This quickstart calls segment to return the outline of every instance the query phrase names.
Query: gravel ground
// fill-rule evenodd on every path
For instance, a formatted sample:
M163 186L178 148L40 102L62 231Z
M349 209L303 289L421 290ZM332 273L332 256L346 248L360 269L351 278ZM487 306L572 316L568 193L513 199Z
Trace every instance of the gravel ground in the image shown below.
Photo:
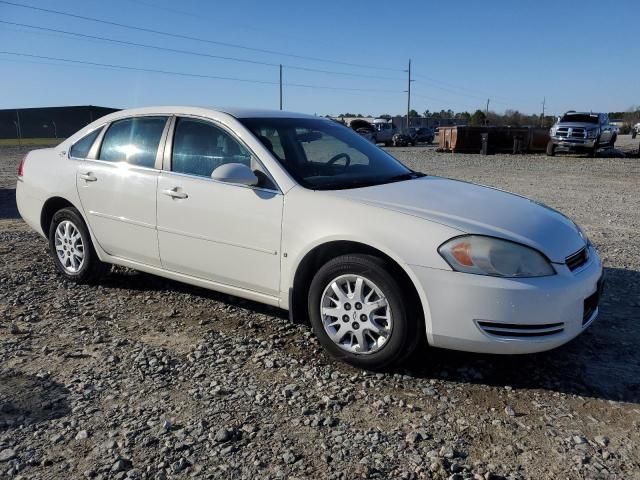
M585 334L553 352L508 358L432 350L418 354L403 371L376 375L333 362L325 356L306 324L291 324L283 311L124 269L116 269L98 286L74 286L56 276L44 242L20 220L15 207L15 169L25 148L0 148L0 478L60 479L65 478L283 478L584 479L640 479L640 297L640 160L636 158L586 158L577 156L509 155L488 156L436 153L433 147L391 149L396 156L419 171L492 185L532 197L562 211L583 225L603 255L608 282L599 318ZM621 149L637 149L637 142L621 136Z

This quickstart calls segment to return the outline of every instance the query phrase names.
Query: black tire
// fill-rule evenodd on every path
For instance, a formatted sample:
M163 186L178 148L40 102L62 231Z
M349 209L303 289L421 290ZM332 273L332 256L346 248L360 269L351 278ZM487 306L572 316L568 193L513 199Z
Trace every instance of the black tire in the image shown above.
M609 147L613 149L617 140L617 134L613 134L610 141L609 146Z
M637 131L634 129L631 134L632 135L632 139L635 139L637 135Z
M594 158L597 156L597 152L599 147L599 138L597 138L594 144L594 146L589 152L589 157Z
M110 265L100 261L93 246L90 235L82 217L76 208L71 207L59 210L54 215L51 222L49 230L49 250L54 262L54 264L59 273L67 279L79 284L91 283L95 282L110 270ZM58 256L56 248L56 230L60 224L65 221L70 222L77 230L83 245L84 257L80 266L76 272L71 272L63 265L61 260Z
M358 367L376 371L387 370L400 364L412 354L420 343L424 334L424 325L419 305L416 305L409 294L402 294L410 287L404 285L394 277L384 261L374 256L359 254L341 256L331 260L319 269L311 283L308 294L308 314L315 334L323 346L332 357ZM391 333L385 344L376 351L366 354L353 353L345 350L333 342L325 330L320 309L323 294L330 282L342 275L358 275L372 282L382 291L390 306L393 323Z
M549 156L555 156L555 151L556 145L551 141L549 141L546 148L546 155Z

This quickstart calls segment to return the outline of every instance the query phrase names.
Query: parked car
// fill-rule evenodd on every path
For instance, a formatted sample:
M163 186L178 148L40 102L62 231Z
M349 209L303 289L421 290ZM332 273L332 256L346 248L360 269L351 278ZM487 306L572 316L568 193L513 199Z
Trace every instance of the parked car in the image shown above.
M594 113L569 111L562 116L550 130L550 138L547 148L547 155L553 156L558 150L585 152L595 157L598 149L607 146L613 148L617 138L617 131L609 122L608 114L602 113Z
M296 319L308 318L321 344L333 356L366 369L384 369L402 362L425 340L428 345L477 352L510 354L536 352L558 347L583 332L597 317L603 268L597 252L580 227L559 212L522 197L491 188L415 172L349 128L327 119L283 112L183 107L155 107L120 111L98 119L55 147L30 151L19 164L16 197L22 219L48 241L53 263L63 279L78 283L96 282L115 264L286 309Z
M432 144L434 140L435 136L434 132L431 128L425 127L419 127L417 128L411 128L409 129L412 139L414 145L417 143L425 143Z
M410 138L409 134L400 132L400 133L393 134L392 141L393 146L398 147L406 146L414 144L411 137Z

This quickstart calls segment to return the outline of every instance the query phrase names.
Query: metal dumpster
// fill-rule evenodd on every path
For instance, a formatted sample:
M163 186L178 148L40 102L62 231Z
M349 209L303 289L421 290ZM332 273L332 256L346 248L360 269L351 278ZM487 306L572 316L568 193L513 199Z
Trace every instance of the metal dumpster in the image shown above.
M544 152L549 139L549 129L535 127L485 126L449 126L440 128L438 146L439 151L462 153L479 153L482 148L482 134L488 134L488 145L487 151L494 152L513 152L516 145L518 151L527 152Z

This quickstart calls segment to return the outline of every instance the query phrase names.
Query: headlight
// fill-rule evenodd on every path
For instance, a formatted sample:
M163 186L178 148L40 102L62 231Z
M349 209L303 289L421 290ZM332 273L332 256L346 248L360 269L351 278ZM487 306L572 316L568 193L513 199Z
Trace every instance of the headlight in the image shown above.
M586 233L578 224L574 222L574 224L576 227L581 237L587 245L591 245L591 243Z
M532 248L513 242L496 238L484 236L467 235L451 239L439 247L438 251L454 270L461 272L483 275L506 277L537 277L555 275L555 271L547 259L541 254Z
M591 129L587 130L587 138L595 138L597 137L599 133L599 129L595 128L596 129Z

